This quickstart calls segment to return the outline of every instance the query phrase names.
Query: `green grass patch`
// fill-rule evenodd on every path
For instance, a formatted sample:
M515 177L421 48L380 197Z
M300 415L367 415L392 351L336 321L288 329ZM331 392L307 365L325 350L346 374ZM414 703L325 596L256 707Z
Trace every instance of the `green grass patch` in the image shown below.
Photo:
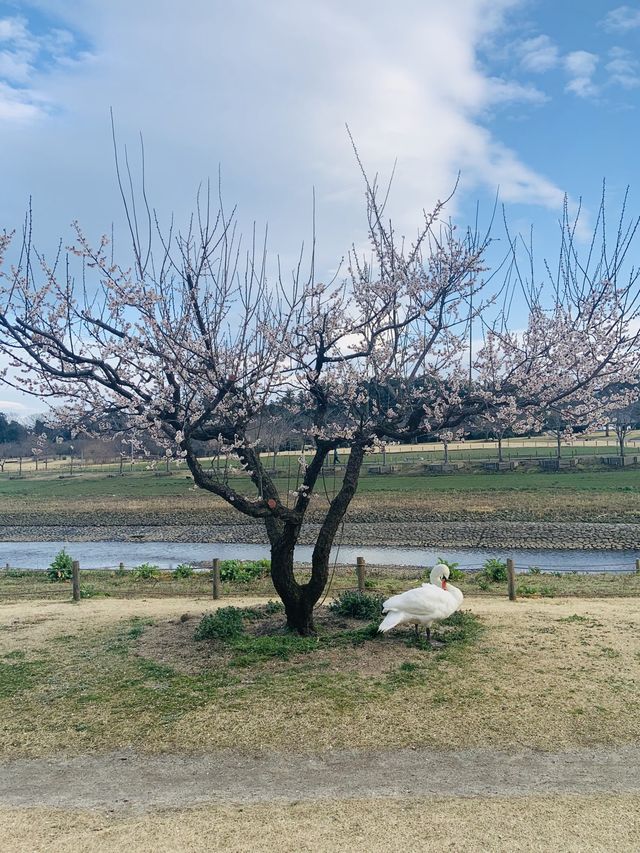
M368 621L382 617L382 611L384 596L368 593L362 593L356 590L346 590L337 596L335 600L329 604L329 609L337 614L355 619Z
M413 631L407 635L406 641L407 645L431 652L438 651L450 651L454 649L461 649L476 642L481 635L483 630L482 623L474 614L468 611L457 611L446 619L434 623L431 630L431 642L427 641L422 635L416 636Z
M16 694L33 689L36 685L41 683L48 676L48 666L46 662L41 660L31 661L17 660L13 662L6 662L7 656L5 656L5 661L0 661L0 700L12 697Z

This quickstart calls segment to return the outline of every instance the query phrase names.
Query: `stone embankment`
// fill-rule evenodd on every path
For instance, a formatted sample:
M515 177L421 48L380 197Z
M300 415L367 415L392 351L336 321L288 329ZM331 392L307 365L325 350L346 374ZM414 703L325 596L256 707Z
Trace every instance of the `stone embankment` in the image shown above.
M640 549L640 524L521 522L466 522L392 521L381 519L374 523L358 521L346 524L336 540L345 545L386 545L404 547L441 547L621 550ZM243 523L175 524L68 524L62 525L0 524L0 541L141 541L244 543L267 544L267 537L262 524L243 519ZM303 531L299 544L314 544L320 525L311 523Z

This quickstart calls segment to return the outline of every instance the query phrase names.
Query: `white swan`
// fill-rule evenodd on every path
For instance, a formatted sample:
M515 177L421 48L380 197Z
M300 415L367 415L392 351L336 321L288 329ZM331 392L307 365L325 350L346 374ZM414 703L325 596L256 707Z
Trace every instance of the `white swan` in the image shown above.
M387 614L379 627L379 632L386 632L400 624L415 624L417 636L420 624L425 626L427 638L429 640L432 621L446 618L462 606L463 594L458 588L447 583L450 573L448 566L439 563L431 570L429 582L419 587L391 597L383 603L383 612Z

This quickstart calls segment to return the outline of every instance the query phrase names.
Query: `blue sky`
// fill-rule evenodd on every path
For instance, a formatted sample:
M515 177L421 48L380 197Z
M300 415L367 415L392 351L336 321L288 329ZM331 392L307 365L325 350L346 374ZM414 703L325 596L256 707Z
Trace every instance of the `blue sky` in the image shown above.
M315 188L320 270L329 275L351 244L364 245L363 187L345 129L348 122L368 172L387 176L398 159L390 210L403 233L413 234L423 210L448 193L460 171L461 184L450 211L463 223L479 202L487 217L497 190L513 229L535 229L539 254L551 254L564 192L574 203L583 196L586 223L597 206L602 180L606 177L612 207L630 183L633 210L640 210L640 167L636 153L640 96L640 3L530 0L400 0L395 4L372 1L221 0L109 0L0 2L0 151L3 163L0 228L17 227L32 196L37 244L51 254L59 237L70 240L69 223L77 218L94 238L121 219L111 148L108 108L114 107L119 140L135 153L140 131L146 141L148 194L164 220L174 211L178 221L188 216L199 183L222 172L226 203L238 203L242 227L269 222L270 246L288 265L310 234L312 192ZM34 406L9 389L0 387L0 409L20 414Z

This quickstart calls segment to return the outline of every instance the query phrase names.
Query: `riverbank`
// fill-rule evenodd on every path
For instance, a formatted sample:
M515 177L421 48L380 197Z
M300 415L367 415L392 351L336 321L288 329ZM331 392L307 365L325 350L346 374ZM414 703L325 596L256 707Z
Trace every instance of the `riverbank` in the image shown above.
M454 522L422 521L391 521L380 518L367 522L347 522L336 538L336 543L347 546L370 545L385 546L447 548L553 549L631 551L640 549L640 524L480 521ZM74 524L72 519L65 524L0 524L0 542L98 542L240 543L268 545L264 524L236 517L233 522L201 524L100 524L95 519L93 523ZM319 529L319 524L308 524L302 529L299 545L314 545Z

